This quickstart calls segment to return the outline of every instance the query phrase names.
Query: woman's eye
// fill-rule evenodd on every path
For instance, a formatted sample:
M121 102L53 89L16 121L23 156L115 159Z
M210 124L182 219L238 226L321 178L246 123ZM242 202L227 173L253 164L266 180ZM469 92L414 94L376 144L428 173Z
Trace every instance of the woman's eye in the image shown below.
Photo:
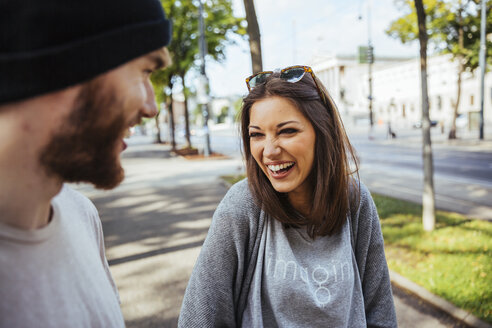
M293 128L287 128L282 130L281 129L280 134L292 134L298 132L298 130Z
M250 138L254 138L261 137L262 135L261 133L255 132L250 132L249 136Z

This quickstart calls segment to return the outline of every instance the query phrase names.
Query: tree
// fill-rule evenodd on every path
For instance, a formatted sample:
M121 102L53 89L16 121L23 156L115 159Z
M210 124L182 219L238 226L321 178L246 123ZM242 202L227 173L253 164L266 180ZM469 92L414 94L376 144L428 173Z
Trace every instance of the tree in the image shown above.
M249 36L250 52L251 52L252 68L253 73L261 72L262 70L261 39L259 25L257 19L255 8L253 0L244 0L244 5L246 14L247 26L247 31Z
M480 16L478 4L481 0L424 0L427 33L436 53L451 53L458 63L457 82L457 94L453 104L454 109L449 136L450 139L456 138L456 120L460 103L462 75L467 70L473 72L478 65L480 42ZM392 22L386 33L391 36L398 39L403 43L411 42L418 39L418 32L417 15L414 3L409 0L400 0L396 2L406 14ZM492 28L492 14L490 10L487 19L487 29ZM489 62L492 54L492 43L488 41L487 49ZM487 0L488 7L492 1Z
M165 79L168 89L171 90L170 99L168 108L172 113L172 89L178 77L183 89L184 98L186 148L191 147L189 120L188 97L186 82L186 76L189 71L196 67L196 60L199 53L198 1L190 0L181 0L177 1L165 0L161 0L164 9L173 22L173 34L168 49L173 59L173 65L166 69L169 76ZM241 25L244 19L234 17L232 10L231 0L207 0L204 5L205 15L205 36L208 56L217 61L221 61L225 59L225 50L227 46L235 43L230 37L231 32L240 35L245 35L245 30ZM175 145L173 136L173 148ZM171 134L174 136L174 130Z
M165 103L168 111L168 115L170 122L171 144L172 150L176 150L175 131L173 109L173 97L172 90L174 83L175 77L174 77L176 69L175 66L175 61L169 66L162 70L158 70L151 75L151 80L155 91L156 101L158 104ZM160 108L158 108L158 113L155 118L156 122L157 132L156 142L161 143L159 120L160 112Z
M424 173L423 208L423 224L424 230L429 231L433 230L435 226L435 198L433 178L433 165L430 130L429 106L427 84L427 48L428 38L426 24L426 16L422 0L415 0L415 6L417 15L418 27L418 37L420 45L420 58L421 80L422 108L422 115L423 151Z

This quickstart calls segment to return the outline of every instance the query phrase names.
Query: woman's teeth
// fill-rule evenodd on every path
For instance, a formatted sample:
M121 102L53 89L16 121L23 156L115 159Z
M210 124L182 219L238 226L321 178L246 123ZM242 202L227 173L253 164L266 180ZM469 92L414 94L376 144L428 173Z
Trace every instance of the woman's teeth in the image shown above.
M289 168L295 164L294 162L289 162L291 163L285 163L277 165L267 165L267 166L271 171L275 172L279 171L283 169Z

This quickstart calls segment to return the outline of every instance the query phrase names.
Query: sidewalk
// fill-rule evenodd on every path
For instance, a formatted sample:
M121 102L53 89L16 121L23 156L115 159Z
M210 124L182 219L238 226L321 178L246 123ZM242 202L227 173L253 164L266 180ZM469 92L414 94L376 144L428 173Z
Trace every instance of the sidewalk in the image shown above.
M238 173L242 171L242 162L238 159L199 161L190 161L171 156L167 146L157 145L136 145L128 148L123 157L126 174L125 182L113 191L99 191L85 185L76 187L93 200L100 213L104 229L107 254L111 270L119 289L127 327L176 327L180 308L185 288L211 221L213 212L227 190L226 186L217 178L221 175ZM436 310L412 296L397 288L394 293L399 327L463 327L446 314Z
M209 227L214 210L227 190L217 179L219 175L236 173L243 168L240 160L189 161L171 156L167 146L155 145L137 145L128 147L123 156L123 163L126 173L126 179L120 186L111 191L96 190L86 184L76 188L92 199L99 211L105 235L106 252L112 273L119 289L123 312L127 327L176 327L182 300L189 277Z

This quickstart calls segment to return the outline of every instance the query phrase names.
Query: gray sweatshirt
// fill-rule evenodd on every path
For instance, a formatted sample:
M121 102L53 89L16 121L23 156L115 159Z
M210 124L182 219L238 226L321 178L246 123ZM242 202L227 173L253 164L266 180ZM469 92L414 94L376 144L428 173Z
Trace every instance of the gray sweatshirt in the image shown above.
M396 318L379 221L375 206L367 188L361 184L360 204L352 204L347 222L339 233L332 236L319 237L313 240L308 237L305 228L286 228L255 205L245 179L232 187L217 208L208 234L190 279L184 298L178 325L182 327L396 327Z

